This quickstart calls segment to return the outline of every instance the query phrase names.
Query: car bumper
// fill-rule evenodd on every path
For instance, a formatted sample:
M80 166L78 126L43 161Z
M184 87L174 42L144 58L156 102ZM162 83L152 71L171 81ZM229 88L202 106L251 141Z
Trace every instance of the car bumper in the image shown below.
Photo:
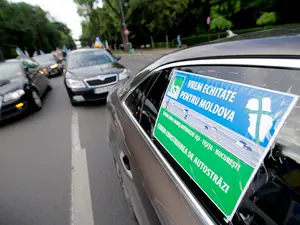
M47 72L47 76L50 77L57 76L62 74L62 70L58 68L54 69L48 69Z
M94 91L95 88L91 88L77 89L71 89L67 88L70 99L74 102L91 102L96 101L103 100L107 98L109 92L104 92L99 94L95 94Z
M0 111L0 121L3 121L12 118L21 114L27 111L28 107L28 102L26 98L21 98L23 99L19 99L19 100L6 103L2 103L2 105Z

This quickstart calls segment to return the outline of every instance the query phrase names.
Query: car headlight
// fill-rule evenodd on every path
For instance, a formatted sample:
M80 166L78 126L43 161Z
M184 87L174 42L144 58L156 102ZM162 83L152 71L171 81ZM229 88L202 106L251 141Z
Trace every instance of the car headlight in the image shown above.
M56 63L52 65L51 64L50 68L53 69L58 67L58 64Z
M85 88L86 86L83 81L79 80L69 79L70 78L66 79L66 85L70 88Z
M12 92L10 92L4 95L3 101L6 102L13 100L17 100L18 99L23 95L25 94L25 91L22 89L17 90Z
M121 80L125 79L129 77L128 72L128 71L129 70L125 69L120 73L119 74L119 80Z

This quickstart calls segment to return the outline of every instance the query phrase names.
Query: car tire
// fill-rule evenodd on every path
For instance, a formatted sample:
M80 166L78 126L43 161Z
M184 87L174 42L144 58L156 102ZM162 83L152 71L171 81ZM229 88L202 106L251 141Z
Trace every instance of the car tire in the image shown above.
M33 89L31 93L32 107L33 111L38 111L42 109L43 105L42 100L38 92L34 89Z

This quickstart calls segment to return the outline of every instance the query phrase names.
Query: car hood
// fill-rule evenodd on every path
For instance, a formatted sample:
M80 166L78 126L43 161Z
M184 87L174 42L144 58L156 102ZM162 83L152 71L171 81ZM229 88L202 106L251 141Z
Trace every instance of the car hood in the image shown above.
M2 96L9 92L22 88L23 88L24 84L24 78L22 78L18 77L10 80L0 80L0 96Z
M55 64L55 62L52 62L48 61L50 62L39 63L41 67L48 68L46 67L50 67L50 66Z
M84 67L76 68L72 69L68 69L68 71L72 76L77 78L80 79L84 79L92 77L103 74L116 73L118 73L122 71L125 67L117 63L112 63L110 64L96 65Z

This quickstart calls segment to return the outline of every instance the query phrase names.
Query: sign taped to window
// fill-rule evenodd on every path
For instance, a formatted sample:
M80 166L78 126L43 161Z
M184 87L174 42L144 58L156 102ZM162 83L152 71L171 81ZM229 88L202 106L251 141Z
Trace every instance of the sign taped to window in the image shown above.
M160 108L153 132L154 136L219 209L224 214L226 222L231 220L242 198L269 150L288 115L298 100L298 96L234 82L208 77L201 75L174 70Z

